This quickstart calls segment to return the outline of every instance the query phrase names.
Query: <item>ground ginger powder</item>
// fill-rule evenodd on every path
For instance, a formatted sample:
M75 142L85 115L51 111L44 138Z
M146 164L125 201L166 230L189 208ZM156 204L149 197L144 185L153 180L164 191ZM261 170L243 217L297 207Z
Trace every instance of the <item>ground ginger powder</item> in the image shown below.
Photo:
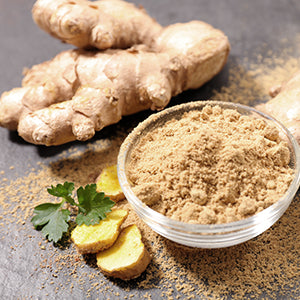
M219 106L205 106L201 112L193 110L185 113L181 119L172 119L163 126L153 130L143 137L132 153L129 169L129 177L133 184L133 190L140 199L155 210L173 219L188 223L209 224L217 224L237 221L253 215L273 204L285 193L293 178L293 170L289 167L290 153L287 145L280 137L277 128L261 119L245 116L232 109L223 109Z

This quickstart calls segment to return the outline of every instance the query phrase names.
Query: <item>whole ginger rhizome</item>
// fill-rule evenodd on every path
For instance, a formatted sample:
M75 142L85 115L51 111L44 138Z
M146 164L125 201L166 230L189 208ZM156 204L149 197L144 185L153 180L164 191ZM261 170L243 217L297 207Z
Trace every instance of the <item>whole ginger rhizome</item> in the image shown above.
M133 184L133 190L140 199L153 209L173 219L189 223L210 224L226 223L243 219L253 215L273 204L285 193L293 178L293 170L289 167L290 159L290 152L286 143L280 137L277 128L267 124L264 120L242 115L235 110L206 105L201 111L190 111L185 113L181 119L173 119L165 123L162 127L152 130L142 138L131 154L131 160L129 168L129 177Z

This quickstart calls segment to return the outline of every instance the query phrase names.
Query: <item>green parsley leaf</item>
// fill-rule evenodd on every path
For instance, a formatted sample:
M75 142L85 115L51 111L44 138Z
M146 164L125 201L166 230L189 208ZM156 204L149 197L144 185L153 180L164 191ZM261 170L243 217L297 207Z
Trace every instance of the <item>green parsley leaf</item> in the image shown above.
M76 204L72 196L72 193L74 189L74 183L69 182L65 182L62 186L62 184L57 184L55 188L52 184L51 187L52 188L47 189L48 193L52 195L57 197L61 197L66 200L66 201L72 205L76 205Z
M85 188L80 187L77 191L78 203L79 201L78 210L78 214L75 222L79 225L85 224L86 226L98 224L102 220L106 218L106 213L110 212L112 207L116 204L112 201L108 198L110 197L105 197L105 194L101 192L99 194L96 190L96 184L87 185Z
M48 193L54 196L64 198L60 203L46 203L36 206L34 210L35 215L31 220L35 228L42 227L42 232L48 240L56 242L62 238L64 232L67 232L69 227L68 221L70 220L70 211L67 209L62 209L65 202L78 207L78 213L76 219L76 223L79 225L85 224L88 226L98 224L102 220L106 218L106 213L110 212L115 203L108 198L103 192L98 193L96 190L96 184L87 185L85 188L81 187L77 190L78 203L76 203L72 195L74 188L74 183L66 182L63 184L58 184L55 186L51 185L51 188L47 189Z
M56 242L61 239L63 233L68 231L69 226L68 222L70 218L70 212L65 209L61 209L64 202L55 204L51 203L45 203L37 206L34 210L35 216L31 220L33 224L36 228L43 225L42 232L46 238L50 241Z

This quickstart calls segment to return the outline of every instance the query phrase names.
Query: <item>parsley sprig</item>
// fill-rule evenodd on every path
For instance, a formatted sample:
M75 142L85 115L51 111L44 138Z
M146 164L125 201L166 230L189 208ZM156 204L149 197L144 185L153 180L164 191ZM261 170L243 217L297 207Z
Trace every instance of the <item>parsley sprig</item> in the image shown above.
M110 212L115 203L105 196L104 192L96 192L96 184L92 184L81 187L76 190L78 202L73 198L74 183L70 182L66 182L63 184L58 184L47 189L48 193L56 197L62 198L62 201L58 203L44 203L37 206L34 209L35 216L31 220L31 221L36 229L42 227L42 233L49 241L58 242L62 237L64 233L68 231L71 212L69 211L70 207L74 206L78 208L78 212L75 220L78 225L93 225L97 224L102 220L106 218L106 213ZM69 207L65 208L65 203L69 203Z

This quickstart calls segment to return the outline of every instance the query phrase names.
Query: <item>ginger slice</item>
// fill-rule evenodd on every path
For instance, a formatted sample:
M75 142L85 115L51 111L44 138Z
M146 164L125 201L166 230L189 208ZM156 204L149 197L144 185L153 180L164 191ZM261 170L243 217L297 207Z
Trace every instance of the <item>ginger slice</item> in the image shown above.
M99 252L96 257L98 266L102 271L105 275L125 280L129 280L138 277L146 268L150 262L151 259L149 253L145 247L142 241L142 237L140 232L137 226L134 224L128 226L122 230L117 240L113 246L108 249L104 251Z
M117 171L117 165L113 165L108 167L104 168L96 180L97 187L97 191L100 192L104 192L106 196L107 196L112 200L116 202L125 198L124 194L121 188L118 180Z
M71 238L74 243L76 247L78 252L82 254L91 253L96 253L102 250L109 248L115 242L119 235L120 227L128 215L128 211L120 209L114 210L107 214L107 218L103 220L98 224L90 226L82 225L77 227L72 231Z

